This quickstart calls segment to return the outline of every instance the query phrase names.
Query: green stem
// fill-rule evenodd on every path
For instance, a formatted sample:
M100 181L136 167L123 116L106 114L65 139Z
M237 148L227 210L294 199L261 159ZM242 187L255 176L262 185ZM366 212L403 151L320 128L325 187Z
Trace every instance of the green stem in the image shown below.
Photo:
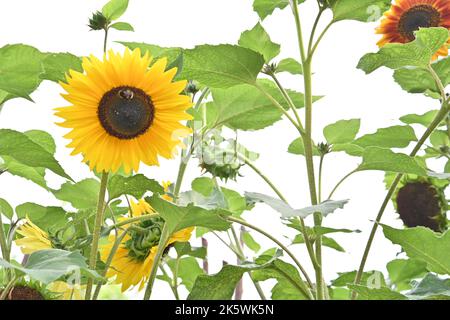
M299 269L305 278L306 281L311 288L313 287L312 283L304 268L291 251L283 244L271 235L263 230L241 219L230 216L223 217L228 221L237 223L247 227L263 235L275 243L292 259ZM308 297L312 298L311 294L308 289ZM302 282L306 288L308 287L302 280Z
M345 180L358 171L359 170L355 169L343 177L336 185L330 193L327 199L328 200L332 199L331 198L339 187Z
M180 300L178 289L178 275L179 263L180 259L178 258L176 259L175 268L173 274L173 285L172 283L174 293L176 300Z
M403 176L402 174L398 174L391 185L385 198L381 206L368 239L354 283L359 284L361 280L371 247L383 215L386 208L390 200L395 192L400 181ZM441 91L442 99L442 105L440 110L432 122L415 146L410 155L411 157L415 157L426 141L434 131L449 114L449 103L446 97L445 90L440 79L434 71L430 65L429 70ZM352 294L352 299L356 299L357 295L355 291Z
M176 300L180 300L179 293L177 288L174 288L172 283L169 283L169 285L173 293ZM169 274L168 273L164 267L161 264L160 269L165 277L170 278Z
M160 240L158 246L158 248L154 259L151 271L145 292L144 299L145 300L150 300L154 284L159 266L165 249L170 236L167 223L165 223L162 230Z
M3 259L9 262L10 261L9 252L9 248L8 248L6 235L2 219L2 214L0 211L0 245Z
M322 15L325 10L324 8L320 7L319 10L318 14L314 22L308 46L308 54L310 54L312 49L314 38L319 22Z
M321 41L325 35L332 25L333 25L334 21L331 21L322 32L318 38L316 42L310 51L309 54L308 60L312 60L312 57L317 49L318 46Z
M95 270L97 261L98 250L98 246L100 238L101 228L103 224L103 217L105 206L105 198L107 186L108 178L108 173L104 172L102 174L99 196L98 201L97 212L95 218L95 223L93 232L92 245L90 251L89 266L91 270ZM90 301L92 291L93 281L90 277L87 283L85 299Z
M104 271L102 273L102 277L105 277L110 267L114 257L119 247L129 230L129 228L127 228L121 235L117 237L105 263ZM96 287L92 300L97 300L98 297L102 286L102 285L101 281Z
M191 157L192 154L189 150L189 152L185 157L181 157L178 173L175 186L174 189L174 196L175 200L177 200L179 196L183 179L185 174L188 163Z
M296 0L290 0L291 9L292 9L295 21L296 28L298 40L298 44L302 62L303 64L306 59L306 55L303 42L303 37L301 24L300 19L297 2Z
M0 301L6 300L7 297L10 291L15 284L18 279L17 277L12 277L14 278L10 280L2 292L0 296Z
M109 28L107 27L103 30L105 31L104 35L104 39L103 48L104 53L106 53L107 49L107 44L108 38Z
M319 204L321 202L322 194L322 181L323 169L324 155L321 155L319 164L318 179L318 200Z

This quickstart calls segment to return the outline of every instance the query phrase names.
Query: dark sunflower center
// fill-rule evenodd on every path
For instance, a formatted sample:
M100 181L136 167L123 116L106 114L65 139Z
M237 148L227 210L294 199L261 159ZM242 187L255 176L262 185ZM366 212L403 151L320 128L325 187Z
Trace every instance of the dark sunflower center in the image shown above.
M441 210L439 195L433 185L423 182L416 182L412 183L409 183L400 189L397 196L397 209L401 219L407 227L413 227L422 226L427 227L435 231L440 231L441 227L438 219L441 213L442 209Z
M401 17L398 25L398 29L400 33L410 41L413 41L415 38L414 32L422 28L438 27L440 22L441 17L439 11L434 8L433 6L424 4L415 6L406 11Z
M160 240L161 232L164 222L164 220L160 217L156 217L152 219L145 221L134 227L129 231L130 239L125 243L125 247L128 251L128 257L134 260L143 261L147 258L151 251L152 247L157 246Z
M143 90L136 88L125 86L112 89L103 96L99 104L98 115L100 121L104 129L112 136L122 139L133 139L145 133L152 124L154 117L155 110L152 100Z

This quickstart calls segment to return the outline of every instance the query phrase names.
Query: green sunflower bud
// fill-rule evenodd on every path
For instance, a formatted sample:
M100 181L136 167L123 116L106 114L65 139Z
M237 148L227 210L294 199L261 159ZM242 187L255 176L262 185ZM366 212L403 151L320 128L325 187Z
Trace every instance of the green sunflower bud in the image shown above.
M97 11L98 12L93 13L92 18L89 19L89 23L88 26L89 26L91 30L104 30L108 28L110 23L111 23L101 12Z

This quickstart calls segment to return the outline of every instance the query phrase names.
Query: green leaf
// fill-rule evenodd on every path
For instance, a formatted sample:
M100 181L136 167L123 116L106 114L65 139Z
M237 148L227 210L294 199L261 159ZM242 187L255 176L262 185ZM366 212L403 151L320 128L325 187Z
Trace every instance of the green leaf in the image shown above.
M215 187L214 181L210 178L204 177L201 177L194 179L191 184L193 190L203 195L204 196L210 196L213 191Z
M192 247L189 242L177 242L173 245L177 253L178 258L179 257L186 256L186 255L197 258L203 259L205 258L207 254L207 250L203 247L195 248Z
M241 214L246 210L247 210L247 203L245 197L244 197L236 191L224 187L220 187L221 191L227 204L226 209L230 212L234 214L240 215Z
M176 273L181 280L181 284L185 286L188 291L191 291L198 276L203 275L205 271L200 267L198 262L196 258L192 257L184 257L177 261L173 259L168 261L168 264L173 273L176 267L177 271Z
M360 127L360 119L353 119L349 120L341 120L333 124L326 126L323 131L324 135L326 139L329 144L343 143L347 143L353 141L359 131Z
M215 88L227 88L241 84L255 84L257 76L260 72L264 64L264 59L262 55L249 49L237 46L229 45L203 45L184 51L184 64L183 71L180 77L186 79L200 81L203 85Z
M359 233L362 231L358 230L342 229L338 229L321 226L313 226L314 234L319 235L323 235L333 233Z
M29 95L38 87L41 82L40 75L44 72L41 61L42 55L36 48L21 44L16 44L12 45L7 45L1 48L0 49L0 90L1 90L15 97L20 97L30 99Z
M18 218L24 218L28 217L32 222L42 229L46 231L53 229L58 229L65 226L68 221L68 216L63 208L53 206L47 207L34 203L28 202L20 205L16 207L16 211Z
M390 172L394 172L408 174L415 174L421 176L427 176L427 171L418 163L416 159L404 154L400 153L395 153L388 149L381 148L377 147L368 147L363 154L363 160L361 164L358 168L357 171L370 170L378 170Z
M395 229L386 225L382 225L385 237L394 243L400 245L410 258L424 261L427 265L428 270L440 274L450 274L450 255L448 255L450 248L450 230L443 234L438 234L427 228L422 227L410 228L401 230Z
M371 73L377 69L383 66L393 69L398 69L409 66L421 67L426 68L429 64L434 54L447 42L449 35L449 31L444 28L423 28L415 33L417 39L412 42L404 44L395 43L386 45L379 50L378 53L370 53L361 58L358 67L367 73Z
M358 294L358 300L408 300L407 297L398 292L392 290L386 287L376 288L371 288L360 285L349 284L351 285L347 286Z
M4 199L0 198L0 214L2 214L8 218L9 219L11 219L12 218L14 213L13 209L9 203Z
M202 208L191 205L184 207L179 206L160 198L156 195L145 199L150 203L150 204L163 218L168 226L169 233L172 234L177 231L190 227L198 226L220 231L225 231L230 227L231 223L222 218L223 215L229 215L229 213L222 209L207 210Z
M287 72L292 74L295 75L303 74L303 68L300 62L292 58L288 58L281 60L278 64L276 69L276 73L278 73Z
M232 297L237 284L248 269L243 267L229 265L224 266L220 272L214 275L201 275L197 277L192 289L187 299L190 300L230 300Z
M112 28L121 31L129 31L134 32L134 29L132 25L126 22L117 22L111 25L110 24L110 28Z
M8 156L14 159L20 163L32 167L46 168L65 178L72 180L65 172L63 168L61 167L52 154L39 144L35 142L25 134L13 130L5 129L0 129L0 156Z
M274 58L279 55L281 46L271 41L270 37L261 24L258 22L253 29L243 32L238 42L240 46L250 49L263 55L266 63L270 62Z
M387 268L391 284L395 285L397 291L402 291L410 288L410 284L411 280L419 278L423 276L427 273L426 263L420 260L412 259L398 259L391 261L387 264Z
M87 209L96 208L98 200L98 196L100 189L100 184L98 180L94 179L86 179L76 183L71 183L69 182L62 185L60 189L53 192L56 198L60 200L69 202L74 208L79 209Z
M391 4L391 0L335 0L332 6L333 16L333 21L348 20L355 20L365 22L372 22L376 21L381 18L382 14L388 10Z
M409 114L401 117L400 119L403 123L408 124L420 124L424 126L424 127L428 127L432 122L434 118L435 118L439 111L437 110L431 110L422 115L413 114Z
M419 282L414 281L412 290L406 293L409 298L415 300L450 300L450 279L441 279L433 274L429 273Z
M141 199L147 191L151 191L153 193L164 194L164 188L156 181L152 179L147 178L142 174L137 174L137 175L126 177L119 175L115 175L110 178L108 182L108 187L109 199L115 199L120 197L124 195L130 195L137 199Z
M305 155L305 150L303 142L303 140L300 136L299 138L297 138L289 145L288 150L289 153L297 155ZM318 149L316 145L314 145L312 146L313 152L313 156L320 156L319 150Z
M320 204L308 207L301 209L293 209L290 205L283 201L279 199L268 196L263 194L257 193L246 192L245 195L248 200L252 202L258 202L263 203L269 206L273 209L281 214L283 218L299 217L304 218L308 216L317 212L321 213L324 217L331 213L340 208L342 209L344 205L348 203L348 200L333 201L331 200L325 201Z
M124 14L127 9L129 0L111 0L106 4L104 5L102 9L102 13L108 20L113 21L118 19Z
M71 274L78 271L83 275L98 280L102 278L94 271L89 269L85 261L85 258L78 252L72 252L56 249L36 251L30 255L24 267L20 265L13 265L2 259L0 259L0 265L6 268L11 268L20 273L25 274L32 278L45 284L48 284L59 279L65 275Z
M323 236L321 237L322 241L322 245L330 248L340 252L345 252L345 249L340 245L333 239L329 237ZM293 244L301 244L305 243L305 239L303 234L300 234L296 235L292 243Z
M261 245L257 242L256 241L248 231L245 231L241 233L242 235L242 239L245 245L251 250L256 253L258 253L261 249Z
M359 146L363 148L372 147L395 148L404 148L408 146L412 142L418 140L416 136L413 128L409 126L391 126L393 127L382 128L377 130L376 133L364 135L351 143Z
M257 13L261 20L264 20L265 18L273 13L275 9L283 9L287 6L289 5L289 0L254 0L253 4L253 8L256 13L257 11ZM299 0L296 2L300 3L304 2L304 0Z
M379 271L371 270L373 271L367 271L363 273L360 283L362 283L368 286L375 287L379 287L386 286L386 282L384 278L383 273ZM331 281L331 285L335 287L346 287L350 284L353 284L355 280L357 272L355 270L350 272L338 273L339 277Z
M56 82L65 81L66 79L65 75L71 70L82 72L82 62L80 58L72 54L68 53L48 53L43 55L42 65L43 63L44 73L40 77L44 80L48 80Z

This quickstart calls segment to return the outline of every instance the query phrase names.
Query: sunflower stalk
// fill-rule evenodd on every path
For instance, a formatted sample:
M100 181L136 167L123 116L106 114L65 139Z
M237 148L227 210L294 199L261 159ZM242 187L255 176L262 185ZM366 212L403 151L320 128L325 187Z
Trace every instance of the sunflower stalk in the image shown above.
M411 157L415 157L427 140L436 129L449 115L449 98L447 98L444 85L430 64L427 69L435 81L437 86L440 90L442 102L440 110L417 143L412 151L409 155ZM390 200L395 192L404 174L398 174L392 183L380 208L374 223L366 245L364 251L356 277L354 282L356 285L360 283L364 270L375 236L384 213ZM357 298L357 293L353 291L351 296L353 300Z
M103 219L105 207L105 198L107 187L108 177L109 173L103 171L102 175L99 196L98 201L97 212L95 218L95 223L93 233L92 244L90 252L89 265L90 269L94 270L96 269L98 250L98 246L100 238L101 230L103 223ZM90 278L87 283L85 299L90 301L92 290L93 284L93 280Z

